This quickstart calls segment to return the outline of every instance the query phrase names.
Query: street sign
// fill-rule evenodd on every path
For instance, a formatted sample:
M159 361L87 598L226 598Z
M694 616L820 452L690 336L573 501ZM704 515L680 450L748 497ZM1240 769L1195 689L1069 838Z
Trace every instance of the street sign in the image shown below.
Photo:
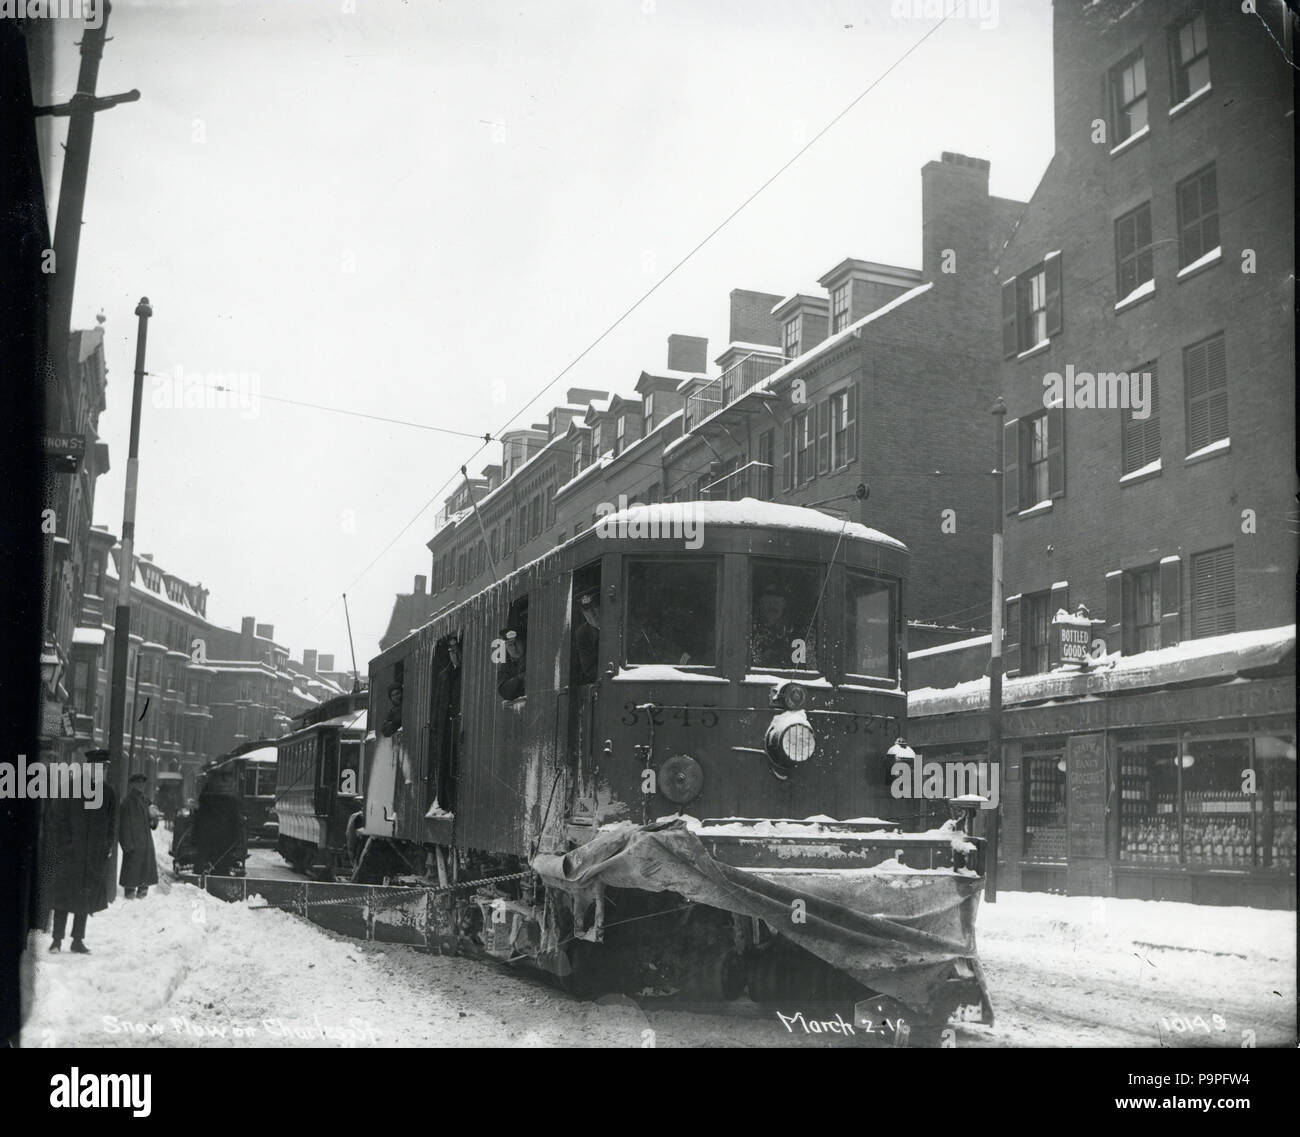
M80 469L85 457L86 441L84 435L76 433L54 433L44 435L43 447L44 454L56 471L64 473L75 473Z

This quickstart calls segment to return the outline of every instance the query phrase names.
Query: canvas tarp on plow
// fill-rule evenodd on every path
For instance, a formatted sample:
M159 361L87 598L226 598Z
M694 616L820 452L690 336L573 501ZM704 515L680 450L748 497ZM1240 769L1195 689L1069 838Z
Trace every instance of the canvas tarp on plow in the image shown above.
M889 995L923 1013L931 1011L936 987L955 959L971 960L982 991L984 986L976 955L974 921L983 882L979 876L939 870L914 870L905 868L741 869L717 861L682 819L641 826L627 823L599 833L593 840L568 853L536 856L530 864L547 885L581 893L595 886L674 892L694 902L765 921L772 929L881 994Z

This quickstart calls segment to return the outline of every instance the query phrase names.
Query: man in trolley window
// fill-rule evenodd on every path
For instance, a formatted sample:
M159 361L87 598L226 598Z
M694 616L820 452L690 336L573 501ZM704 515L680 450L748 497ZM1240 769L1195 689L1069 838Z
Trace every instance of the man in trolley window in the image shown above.
M501 698L507 701L512 701L525 695L526 645L524 638L514 629L502 629L501 637L504 642L505 658L498 668L498 692Z
M597 680L599 657L600 619L597 589L591 589L581 593L578 598L578 606L581 620L576 629L574 635L578 667L577 684L588 684Z

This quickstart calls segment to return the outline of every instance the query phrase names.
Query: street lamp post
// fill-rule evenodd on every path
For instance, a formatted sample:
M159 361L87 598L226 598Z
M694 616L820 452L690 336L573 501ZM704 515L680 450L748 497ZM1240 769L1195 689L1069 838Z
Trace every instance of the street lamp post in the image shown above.
M116 770L115 782L120 801L125 799L129 773L123 753L126 685L129 656L130 626L130 592L133 573L133 553L138 475L138 454L148 320L152 315L152 309L146 296L137 306L138 325L129 447L124 498L124 516L121 543L122 548L114 629L113 667L110 712L109 751Z
M1001 779L1002 741L1002 682L1003 672L1002 651L1003 629L1003 492L1004 473L1002 465L1003 424L1008 409L999 395L991 411L995 421L994 512L994 526L992 548L991 642L989 672L990 683L989 706L989 776ZM998 802L990 812L986 843L985 898L990 903L996 902L998 877L998 851L1000 832L1001 793Z

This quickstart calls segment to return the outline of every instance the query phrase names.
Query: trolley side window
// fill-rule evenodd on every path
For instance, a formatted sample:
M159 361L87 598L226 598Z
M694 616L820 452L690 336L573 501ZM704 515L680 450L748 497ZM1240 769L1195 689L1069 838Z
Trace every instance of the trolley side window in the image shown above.
M893 582L851 571L846 574L845 595L845 671L852 675L896 680L897 676L897 588Z
M571 657L571 683L576 685L589 684L599 679L601 619L601 562L597 560L576 571L573 576L571 624L572 634Z
M625 660L628 664L715 665L717 658L717 597L718 561L666 559L629 560L627 567Z
M526 693L528 637L528 597L524 596L512 601L509 611L506 626L499 631L499 651L497 675L498 693L503 700L510 701L523 697Z

